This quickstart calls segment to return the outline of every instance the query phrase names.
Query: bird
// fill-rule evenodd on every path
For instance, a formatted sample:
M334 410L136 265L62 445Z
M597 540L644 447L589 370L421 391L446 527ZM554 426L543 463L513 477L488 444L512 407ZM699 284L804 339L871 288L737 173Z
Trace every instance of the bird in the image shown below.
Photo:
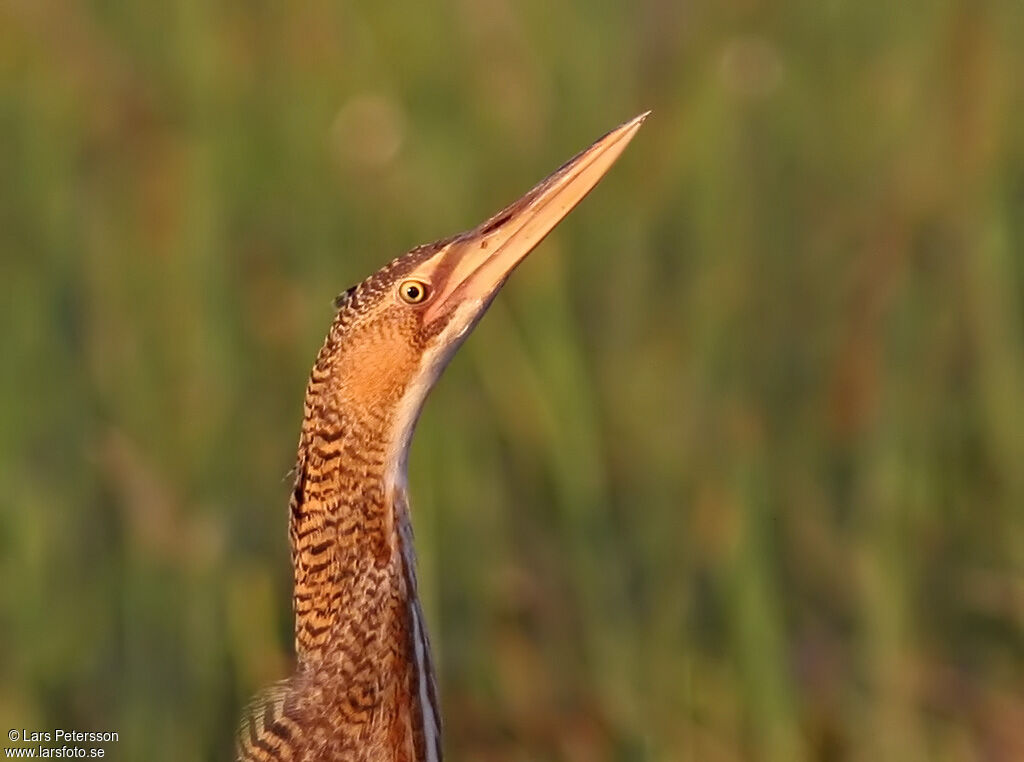
M511 204L470 231L411 249L335 299L336 314L308 379L289 509L289 532L294 581L293 603L296 668L291 676L266 688L246 708L236 737L237 762L441 762L441 719L429 638L419 599L407 483L407 461L411 437L428 392L516 267L604 176L648 116L648 111L608 132Z

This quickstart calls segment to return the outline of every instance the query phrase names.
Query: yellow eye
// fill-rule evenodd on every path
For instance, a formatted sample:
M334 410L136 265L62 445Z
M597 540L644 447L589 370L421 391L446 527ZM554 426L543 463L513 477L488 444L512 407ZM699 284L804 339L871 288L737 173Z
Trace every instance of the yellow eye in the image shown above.
M422 281L413 279L409 279L402 282L399 287L399 294L403 301L410 304L417 304L422 302L427 298L429 291L428 285Z

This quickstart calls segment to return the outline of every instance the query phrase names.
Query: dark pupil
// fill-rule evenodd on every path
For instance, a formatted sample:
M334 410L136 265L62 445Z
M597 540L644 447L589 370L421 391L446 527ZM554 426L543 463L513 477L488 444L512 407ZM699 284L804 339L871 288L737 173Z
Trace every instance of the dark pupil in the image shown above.
M406 293L408 298L414 300L419 298L420 294L420 288L415 285L411 284L406 287Z

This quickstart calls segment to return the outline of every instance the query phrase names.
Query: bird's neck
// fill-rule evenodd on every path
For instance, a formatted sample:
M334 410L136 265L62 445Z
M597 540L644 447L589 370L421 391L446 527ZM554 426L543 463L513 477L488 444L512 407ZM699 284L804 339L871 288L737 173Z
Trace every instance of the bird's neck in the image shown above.
M378 723L381 716L402 727L388 731L406 736L406 743L417 750L416 759L431 759L426 750L439 748L440 726L428 638L418 598L412 534L405 488L405 452L408 436L396 446L393 435L396 405L382 406L382 410L349 409L318 390L315 371L307 395L305 417L298 454L295 484L290 504L290 531L294 577L295 639L300 671L313 675L317 683L329 683L321 695L333 705L323 710L352 719L353 725Z
M296 648L300 662L314 662L346 647L345 633L359 633L358 646L363 651L377 647L390 632L380 630L394 623L381 621L381 616L390 616L416 596L409 522L401 483L388 472L381 443L359 420L334 414L304 427L296 464L296 479L290 503L290 532L293 562ZM375 629L373 633L361 631L364 626Z

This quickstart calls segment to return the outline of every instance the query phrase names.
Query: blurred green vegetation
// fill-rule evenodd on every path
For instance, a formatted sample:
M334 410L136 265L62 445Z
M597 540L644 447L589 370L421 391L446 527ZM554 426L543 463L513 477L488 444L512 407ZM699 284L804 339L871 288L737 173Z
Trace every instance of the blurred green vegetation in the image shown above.
M1024 760L1024 4L1013 2L883 0L557 3L456 0L433 4L9 0L0 6L0 268L4 310L0 407L0 719L6 727L118 730L123 740L107 754L150 762L228 759L239 707L255 689L289 671L291 618L285 506L306 374L331 318L330 298L403 250L476 224L613 125L649 107L655 113L606 180L517 273L431 397L412 449L411 484L425 602L438 655L449 751L452 760Z

